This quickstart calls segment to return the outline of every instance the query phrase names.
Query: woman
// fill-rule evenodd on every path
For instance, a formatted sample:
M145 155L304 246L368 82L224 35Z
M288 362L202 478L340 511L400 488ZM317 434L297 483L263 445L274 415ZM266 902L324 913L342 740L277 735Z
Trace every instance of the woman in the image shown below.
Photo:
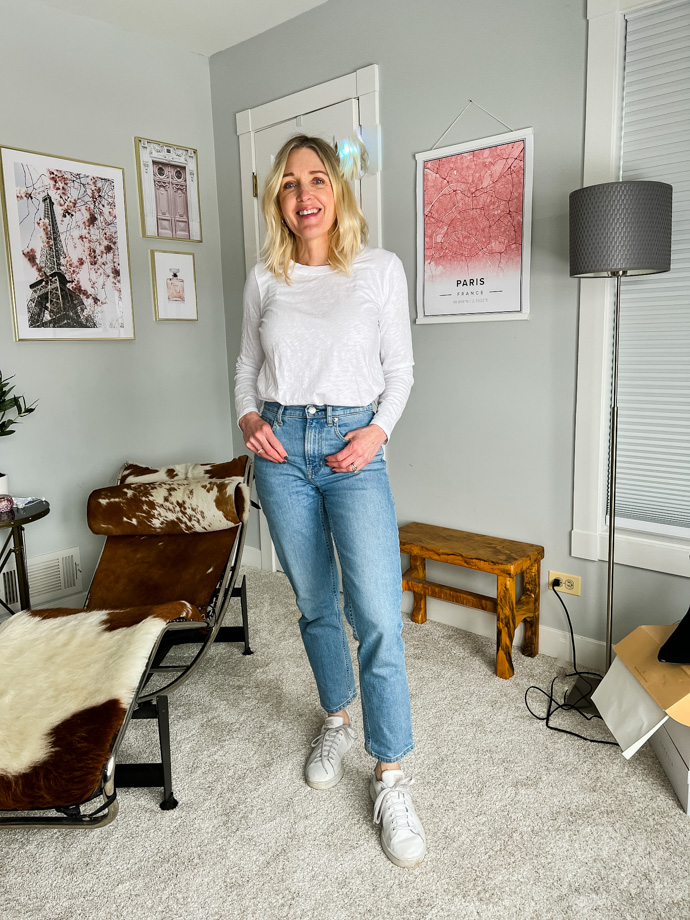
M255 475L258 494L281 565L293 587L301 614L299 625L326 718L305 765L305 780L315 789L332 788L343 776L343 759L355 737L347 707L357 695L342 614L334 545L341 564L346 616L357 641L365 750L378 761L369 787L385 853L397 866L418 866L426 852L425 837L399 760L413 748L401 618L401 578L397 523L382 450L404 407L412 384L412 356L406 280L400 260L390 252L366 248L367 226L335 151L321 139L299 135L288 140L277 155L261 201L267 229L262 261L250 273L245 287L243 333L236 375L236 410L246 446L256 454Z

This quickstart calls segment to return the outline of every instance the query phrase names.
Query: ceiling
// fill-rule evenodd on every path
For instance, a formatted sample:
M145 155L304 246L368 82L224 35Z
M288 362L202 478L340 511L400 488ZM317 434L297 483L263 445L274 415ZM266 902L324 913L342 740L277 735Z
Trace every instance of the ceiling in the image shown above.
M97 20L128 31L148 36L185 50L208 56L254 36L321 4L327 0L209 0L36 0L41 4L66 12Z

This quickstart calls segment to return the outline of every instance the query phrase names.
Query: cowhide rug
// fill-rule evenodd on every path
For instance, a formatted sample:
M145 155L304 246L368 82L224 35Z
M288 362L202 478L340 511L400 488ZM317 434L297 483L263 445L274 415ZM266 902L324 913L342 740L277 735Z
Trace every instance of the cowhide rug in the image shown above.
M198 610L184 601L112 611L77 611L65 608L20 612L0 625L0 809L23 810L78 804L89 798L98 787L101 771L108 758L116 732L120 729L157 639L169 621L180 618L204 621Z

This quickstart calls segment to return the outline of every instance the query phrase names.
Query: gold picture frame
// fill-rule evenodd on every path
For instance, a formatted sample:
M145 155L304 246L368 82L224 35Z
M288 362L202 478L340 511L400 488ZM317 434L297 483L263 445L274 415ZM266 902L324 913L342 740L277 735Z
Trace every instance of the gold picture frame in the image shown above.
M155 321L198 321L198 312L194 253L178 252L163 250L151 250L151 265L153 289L154 313Z
M127 224L124 172L121 168L0 145L0 186L15 336L15 341L59 341L131 340L135 338Z
M202 232L197 149L175 144L171 144L137 136L134 139L142 236L146 238L203 242Z

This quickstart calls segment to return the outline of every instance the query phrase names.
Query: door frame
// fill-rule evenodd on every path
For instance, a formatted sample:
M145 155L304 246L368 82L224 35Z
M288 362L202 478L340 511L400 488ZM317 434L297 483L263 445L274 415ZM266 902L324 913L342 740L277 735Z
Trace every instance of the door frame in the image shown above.
M382 247L381 190L381 137L379 117L378 65L373 64L356 71L304 90L240 112L236 116L236 132L239 139L241 179L241 190L246 272L258 262L261 243L259 239L259 199L254 190L253 176L256 170L254 136L255 132L290 119L351 99L358 99L362 138L369 155L369 169L360 182L362 210L368 225L370 246ZM277 559L264 514L259 512L262 569L275 572L278 568Z
M258 216L259 200L254 193L252 178L255 171L254 132L279 123L351 99L358 99L363 142L369 154L369 170L360 183L362 209L370 230L370 245L379 248L382 244L380 171L381 167L381 141L379 112L378 65L374 64L332 80L238 113L236 117L236 132L239 138L241 177L241 188L246 270L250 270L258 261L260 248Z

